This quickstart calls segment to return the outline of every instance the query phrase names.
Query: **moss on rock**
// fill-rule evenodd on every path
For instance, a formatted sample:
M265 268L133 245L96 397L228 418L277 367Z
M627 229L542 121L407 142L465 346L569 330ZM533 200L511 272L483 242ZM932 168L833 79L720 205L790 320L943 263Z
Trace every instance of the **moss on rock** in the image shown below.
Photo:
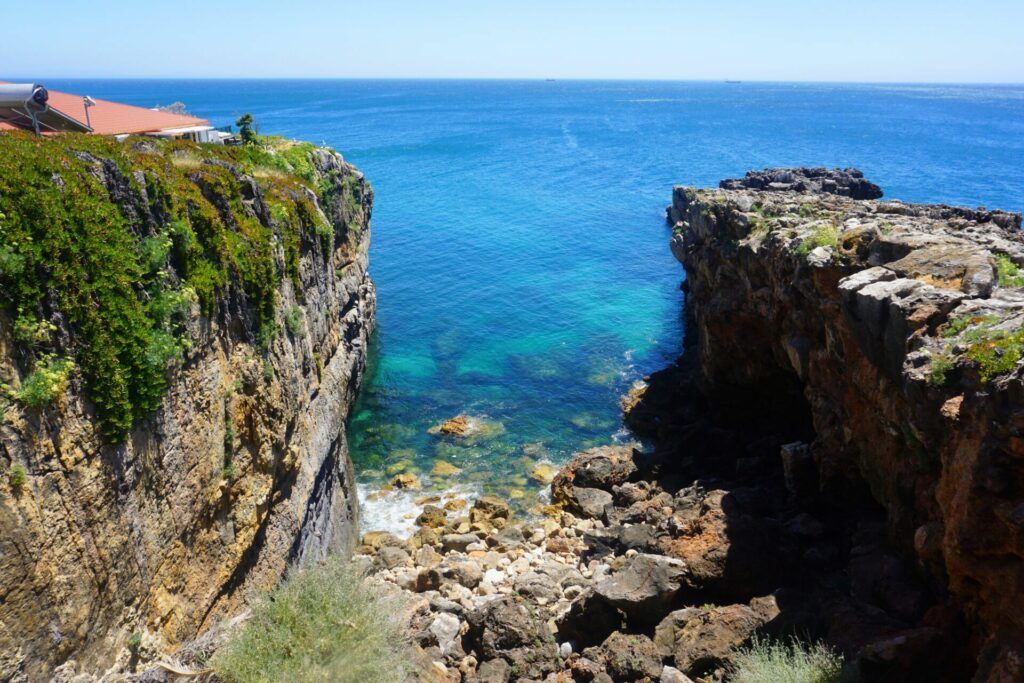
M185 329L195 302L203 314L213 319L229 293L243 302L257 336L265 342L276 333L276 291L283 276L299 289L298 266L303 240L322 239L329 254L335 232L317 205L318 175L314 145L267 138L258 146L235 148L133 137L124 142L97 136L71 135L43 138L20 133L0 134L0 304L23 332L61 328L48 334L18 334L27 378L40 371L50 354L68 355L76 364L104 435L113 440L123 439L137 419L158 407L167 388L167 367L190 345Z

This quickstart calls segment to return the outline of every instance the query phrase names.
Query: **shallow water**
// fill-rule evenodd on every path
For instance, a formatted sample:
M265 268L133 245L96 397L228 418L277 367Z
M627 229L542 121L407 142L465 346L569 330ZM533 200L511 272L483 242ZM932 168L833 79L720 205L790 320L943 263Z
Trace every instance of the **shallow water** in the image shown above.
M563 462L576 449L622 437L618 398L633 380L673 359L682 345L680 269L669 254L663 211L673 183L708 185L751 169L774 165L858 166L892 198L1018 209L1024 208L1024 86L828 85L689 83L445 81L49 81L50 87L149 106L179 100L220 126L246 110L254 114L262 131L331 144L365 172L376 189L370 269L379 287L378 329L367 385L352 416L349 436L365 494L397 471L417 471L427 481L438 459L462 469L460 474L431 477L435 485L491 490L532 505L539 487L527 475L537 461ZM461 412L480 416L494 429L469 442L432 436L427 428ZM398 524L409 497L394 496L365 505L369 518Z

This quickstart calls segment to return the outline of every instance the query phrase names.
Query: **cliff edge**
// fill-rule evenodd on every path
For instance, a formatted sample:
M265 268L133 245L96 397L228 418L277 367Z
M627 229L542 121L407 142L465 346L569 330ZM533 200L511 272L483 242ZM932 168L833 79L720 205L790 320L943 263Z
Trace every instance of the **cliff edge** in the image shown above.
M60 665L86 671L130 666L130 659L169 650L236 611L253 595L275 584L288 566L351 550L357 535L357 502L343 425L362 376L376 301L367 267L372 189L336 151L271 139L255 147L228 148L144 139L115 140L71 135L45 139L15 133L0 135L0 467L0 678L39 680Z
M789 421L807 419L810 447L783 449L789 485L793 485L803 452L808 454L800 478L833 507L871 500L883 506L890 542L915 563L937 606L906 610L907 624L948 624L951 609L966 623L969 647L979 667L976 680L1020 680L1024 638L1024 611L1019 598L1024 588L1024 440L1024 369L1024 247L1020 214L880 200L858 172L817 169L772 170L728 182L715 190L676 187L668 216L675 229L671 248L686 269L687 302L697 336L701 382L711 401L742 413Z

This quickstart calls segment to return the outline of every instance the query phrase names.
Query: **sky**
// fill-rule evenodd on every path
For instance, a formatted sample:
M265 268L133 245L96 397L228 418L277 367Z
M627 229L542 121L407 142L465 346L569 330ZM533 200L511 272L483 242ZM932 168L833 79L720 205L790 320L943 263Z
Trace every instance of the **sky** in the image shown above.
M693 80L712 79L886 82L1024 82L1024 0L725 0L359 0L231 0L49 0L43 13L35 2L13 2L3 9L4 40L0 42L0 78L121 77L549 78L588 78Z

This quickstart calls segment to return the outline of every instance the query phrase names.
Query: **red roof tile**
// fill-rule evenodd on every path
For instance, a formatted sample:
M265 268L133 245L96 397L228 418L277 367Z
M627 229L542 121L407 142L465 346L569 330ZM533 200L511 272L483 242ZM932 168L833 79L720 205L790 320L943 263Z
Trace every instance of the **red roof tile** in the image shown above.
M207 119L164 112L94 98L97 104L89 109L90 124L95 134L110 135L145 133L176 128L210 125ZM49 90L49 106L85 124L86 116L82 96ZM0 130L13 128L10 124L0 123Z

